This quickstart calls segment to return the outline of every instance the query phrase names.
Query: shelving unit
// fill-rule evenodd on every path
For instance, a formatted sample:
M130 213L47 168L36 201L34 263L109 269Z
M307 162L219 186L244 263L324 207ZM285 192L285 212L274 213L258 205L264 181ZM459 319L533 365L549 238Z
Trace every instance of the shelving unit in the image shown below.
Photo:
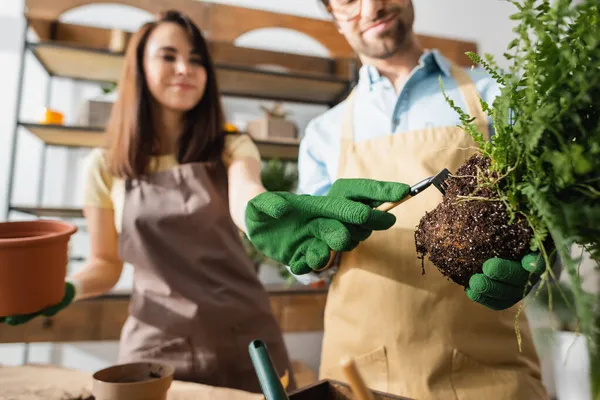
M221 94L225 96L333 106L345 98L356 82L360 65L352 50L330 21L295 16L193 0L111 0L110 3L137 7L152 13L168 8L184 10L198 25L207 39L215 64ZM101 83L119 83L124 54L109 51L110 29L60 22L59 17L71 8L103 2L99 0L25 0L26 20L21 67L18 82L16 114L10 164L6 216L7 221L15 213L41 218L69 219L82 224L83 211L77 208L45 206L42 198L47 148L54 147L73 149L98 147L104 143L104 129L99 127L41 124L37 121L27 121L19 119L24 85L25 54L30 51L48 74L45 105L49 107L53 79L58 77L78 81ZM103 298L74 305L52 320L41 319L18 329L0 328L1 342L19 342L86 340L115 340L127 311L127 295L122 298ZM285 331L321 330L326 289L299 293L285 289L280 292L269 290L275 312ZM242 34L265 27L287 28L311 36L329 50L330 57L326 58L239 47L232 42ZM22 134L33 135L42 145L37 198L26 205L13 203L16 151ZM461 65L471 65L464 52L476 50L476 45L471 42L420 35L423 47L439 49L443 54ZM296 161L299 145L298 140L255 140L262 157ZM276 72L261 65L283 66L286 72ZM37 41L27 41L27 33L31 30L37 35ZM72 261L82 261L85 256L77 255ZM95 317L84 324L81 319Z
M183 9L199 25L207 39L215 64L221 94L225 96L333 106L345 98L356 82L359 63L352 50L330 21L314 19L194 0L148 0L140 4L132 0L115 0L110 3L132 6L154 13L166 8ZM97 3L97 0L26 0L26 33L31 30L37 35L37 41L28 41L26 34L23 46L22 64L18 87L17 116L11 157L8 195L7 220L12 212L23 212L34 216L80 218L82 211L59 208L43 208L41 188L35 206L14 205L12 201L15 154L21 129L25 130L40 140L43 145L39 187L43 188L47 147L88 148L101 146L104 142L104 130L100 127L40 124L36 121L24 121L19 119L25 67L25 53L30 51L48 74L47 100L55 77L95 83L118 83L125 54L109 51L111 29L60 22L59 16L71 8ZM331 58L325 58L241 47L234 45L233 41L242 34L262 27L276 27L292 29L313 37L330 50ZM439 48L446 56L465 66L471 64L463 52L476 49L475 43L427 36L419 36L425 47ZM276 158L292 161L297 159L299 140L255 140L263 159ZM284 68L285 72L274 71L262 65L273 65ZM127 41L132 32L126 32Z
M14 183L15 157L19 136L25 132L35 136L43 145L39 186L43 189L46 152L49 147L88 148L103 146L105 136L103 127L43 124L36 121L26 121L18 118L24 81L25 53L30 51L48 75L47 96L49 100L53 77L95 83L119 83L124 57L123 53L109 51L111 30L92 26L64 23L59 20L60 15L72 7L93 4L94 0L43 2L36 0L26 0L26 39L29 29L35 33L37 41L24 41L16 120L8 190L7 220L13 211L41 217L82 218L81 210L56 207L44 207L41 188L36 202L26 206L13 204L12 197ZM167 7L179 7L187 12L202 29L208 41L215 64L220 91L223 96L333 106L345 97L354 84L358 66L351 52L339 57L325 58L237 47L219 31L230 27L217 28L210 18L230 18L241 13L251 12L263 26L279 26L280 14L222 5L201 3L195 0L175 1L151 0L135 6L152 13ZM297 139L255 140L263 159L277 158L289 161L296 161L299 144ZM308 21L330 35L328 41L333 48L344 49L343 39L326 28L328 22L294 17L289 19L294 26L303 26ZM260 66L265 64L283 67L287 72L277 72ZM118 0L111 3L133 5L129 0ZM131 32L126 32L126 40L130 38Z

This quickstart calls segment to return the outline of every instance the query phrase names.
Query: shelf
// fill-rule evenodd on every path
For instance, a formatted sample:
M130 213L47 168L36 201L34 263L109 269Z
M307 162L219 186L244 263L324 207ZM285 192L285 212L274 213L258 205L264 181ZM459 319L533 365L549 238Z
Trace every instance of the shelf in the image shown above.
M12 211L23 213L38 217L59 218L83 218L83 210L80 208L56 207L46 207L24 206L11 206L10 209Z
M101 147L104 143L104 128L70 126L47 124L41 124L21 122L19 125L25 128L45 143L52 146L88 148Z
M324 72L323 66L314 71L302 71L282 72L250 65L245 65L239 60L253 50L240 47L236 54L235 46L212 43L216 55L221 55L222 61L215 60L216 73L219 87L222 95L236 97L256 98L305 103L324 104L336 104L347 94L351 85L350 80L336 74ZM119 82L123 64L123 54L111 52L104 49L90 48L49 41L27 44L41 64L52 76L96 82ZM274 53L281 57L292 58L284 63L288 64L295 59L309 58L298 62L310 66L310 59L315 63L323 63L326 59L288 54ZM267 55L274 52L255 50Z
M299 140L295 139L294 140L276 139L275 138L267 141L263 140L253 139L263 159L273 159L275 158L288 161L296 161L298 158L299 144Z
M48 145L66 147L90 148L101 147L104 143L104 129L99 127L83 127L21 122L19 125L25 128L34 135ZM253 139L259 150L262 157L266 159L278 158L284 160L297 160L298 155L299 141L295 139L279 139L263 140Z

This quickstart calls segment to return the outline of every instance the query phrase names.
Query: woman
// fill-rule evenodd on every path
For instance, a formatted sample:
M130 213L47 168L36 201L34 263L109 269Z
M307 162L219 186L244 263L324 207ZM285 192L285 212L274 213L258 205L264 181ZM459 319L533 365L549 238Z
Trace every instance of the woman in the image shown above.
M108 125L109 147L92 151L88 160L84 210L91 238L91 256L85 268L69 279L76 289L77 300L108 292L119 281L124 261L134 265L134 282L129 316L123 328L120 344L120 363L148 359L169 363L176 368L176 379L258 392L260 388L248 354L248 344L255 339L265 340L280 375L291 368L278 324L272 313L268 296L257 276L240 240L237 227L244 229L244 206L255 195L264 191L260 179L260 159L257 149L248 136L222 134L224 122L214 70L207 45L197 27L185 15L170 11L142 27L132 38L127 50L118 96ZM294 388L293 376L288 389Z

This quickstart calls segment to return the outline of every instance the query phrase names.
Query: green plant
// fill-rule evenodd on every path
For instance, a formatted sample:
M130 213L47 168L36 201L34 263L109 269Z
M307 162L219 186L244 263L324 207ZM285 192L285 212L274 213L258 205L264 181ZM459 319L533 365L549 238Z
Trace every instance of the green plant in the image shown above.
M482 101L482 108L492 116L495 134L491 142L486 141L470 116L457 107L446 94L446 100L460 115L461 125L474 139L480 147L481 155L490 161L489 169L477 175L475 182L479 189L493 189L494 195L485 199L473 197L464 200L498 202L503 204L509 224L524 220L532 233L531 250L540 250L546 262L546 270L538 290L553 276L550 249L555 249L569 278L572 295L571 300L557 287L558 294L575 310L580 329L588 338L593 399L600 399L600 299L584 293L578 270L579 258L572 255L570 249L575 243L583 246L600 266L600 7L597 0L582 0L576 6L569 0L529 0L508 0L518 9L510 18L518 22L515 31L518 35L509 45L505 56L512 64L507 72L501 71L489 54L482 57L472 53L467 53L473 61L482 65L501 86L501 92L491 106ZM552 289L549 293L550 310L556 294Z
M117 87L117 84L115 83L105 83L107 84L102 84L101 87L102 93L106 95L116 91Z
M567 331L576 332L578 329L578 318L574 311L572 306L575 300L575 295L570 285L560 282L549 282L538 290L532 302L534 304L541 309L549 311L553 320L551 324L561 331ZM588 301L593 301L592 294L585 291L581 291L584 296L589 297ZM552 299L552 310L549 309L550 299Z
M294 166L289 163L286 163L278 159L271 159L266 162L261 171L261 179L264 187L269 191L293 191L296 187L298 179L298 174Z

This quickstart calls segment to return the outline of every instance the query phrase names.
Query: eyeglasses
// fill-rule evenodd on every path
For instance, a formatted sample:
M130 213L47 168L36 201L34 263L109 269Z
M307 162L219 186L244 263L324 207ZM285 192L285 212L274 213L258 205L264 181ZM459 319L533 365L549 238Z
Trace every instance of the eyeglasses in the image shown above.
M359 17L361 13L362 8L363 0L330 0L327 7L329 12L333 15L336 20L341 21L350 21ZM374 2L377 1L384 4L390 0L370 0Z

